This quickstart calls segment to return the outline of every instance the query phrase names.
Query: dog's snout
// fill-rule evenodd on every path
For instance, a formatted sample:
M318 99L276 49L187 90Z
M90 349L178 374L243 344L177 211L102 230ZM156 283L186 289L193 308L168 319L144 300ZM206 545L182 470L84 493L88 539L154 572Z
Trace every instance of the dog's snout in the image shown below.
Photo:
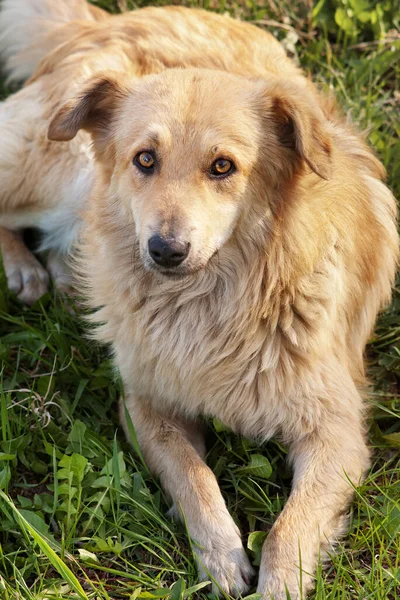
M148 242L148 248L151 258L160 266L171 268L180 265L188 255L191 243L179 241L173 238L166 239L158 235L153 235Z

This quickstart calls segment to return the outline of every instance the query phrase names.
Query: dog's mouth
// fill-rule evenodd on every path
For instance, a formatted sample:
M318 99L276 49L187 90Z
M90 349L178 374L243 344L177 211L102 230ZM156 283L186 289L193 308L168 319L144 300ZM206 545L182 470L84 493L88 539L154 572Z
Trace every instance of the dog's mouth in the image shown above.
M199 265L195 267L187 267L175 269L160 268L158 267L152 268L151 270L159 275L164 278L172 280L181 280L196 274L201 271L206 267L208 263L204 263Z
M155 264L148 265L150 264L145 265L146 270L151 272L155 275L157 275L160 279L175 280L177 281L185 279L203 270L207 265L209 261L206 262L197 265L188 266L190 265L179 267L171 268L161 267Z
M168 279L175 280L181 280L195 272L196 271L189 270L185 270L179 271L172 269L166 269L156 268L151 270L159 275Z

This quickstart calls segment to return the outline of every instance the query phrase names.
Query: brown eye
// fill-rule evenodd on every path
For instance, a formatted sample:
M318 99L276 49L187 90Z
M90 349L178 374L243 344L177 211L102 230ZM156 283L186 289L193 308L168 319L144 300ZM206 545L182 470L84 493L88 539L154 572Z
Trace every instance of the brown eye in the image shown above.
M136 166L143 172L147 174L151 173L154 169L155 163L155 157L153 153L148 151L142 151L136 155L133 161Z
M210 169L210 172L213 177L223 177L228 175L235 171L235 167L232 161L222 158L215 160Z

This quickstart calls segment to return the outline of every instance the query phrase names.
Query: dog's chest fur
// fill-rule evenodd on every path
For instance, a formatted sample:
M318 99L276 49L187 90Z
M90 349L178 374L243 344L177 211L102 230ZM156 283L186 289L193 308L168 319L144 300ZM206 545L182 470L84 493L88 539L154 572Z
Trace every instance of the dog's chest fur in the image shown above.
M247 278L243 277L244 267L238 254L235 260L214 269L208 269L186 282L160 281L147 285L139 277L132 284L136 301L132 303L132 294L127 294L129 305L119 307L119 320L115 321L115 311L108 321L118 362L128 392L145 398L161 411L172 411L192 417L202 414L216 416L233 429L248 435L268 438L279 429L295 420L307 421L309 411L316 419L320 409L303 402L297 385L296 397L290 395L302 367L307 368L306 355L311 357L310 346L315 336L315 329L326 316L326 307L321 298L309 299L306 306L297 303L297 313L288 297L268 302L269 314L263 314L263 298L266 292L264 272Z

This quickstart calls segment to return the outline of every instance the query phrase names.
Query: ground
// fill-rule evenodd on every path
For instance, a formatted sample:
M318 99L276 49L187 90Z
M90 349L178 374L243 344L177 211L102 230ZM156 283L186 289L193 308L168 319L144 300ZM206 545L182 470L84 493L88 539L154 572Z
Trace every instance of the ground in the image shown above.
M71 599L111 600L144 598L197 599L210 597L204 584L198 584L192 553L183 526L174 524L166 518L167 502L157 481L150 476L137 449L127 444L119 429L116 406L121 386L106 349L101 349L85 338L83 317L69 313L52 291L28 311L7 292L3 275L0 290L0 357L2 361L2 386L0 409L0 597L6 600ZM271 30L284 44L289 53L326 89L333 89L348 116L363 129L388 170L388 183L399 197L400 188L400 45L398 0L377 3L364 0L321 0L312 7L312 2L263 0L205 2L186 2L249 20ZM367 404L371 406L370 437L375 459L367 479L357 492L350 516L350 532L324 571L317 572L314 600L360 599L389 600L400 599L400 485L399 481L400 463L400 294L395 290L393 305L381 317L367 355L372 385ZM285 448L273 441L261 448L225 430L221 423L209 423L208 462L217 476L231 512L248 538L247 546L253 563L258 565L262 541L290 492L290 473L285 465ZM112 11L133 7L127 1L99 0L98 4ZM1 88L2 97L11 91Z

